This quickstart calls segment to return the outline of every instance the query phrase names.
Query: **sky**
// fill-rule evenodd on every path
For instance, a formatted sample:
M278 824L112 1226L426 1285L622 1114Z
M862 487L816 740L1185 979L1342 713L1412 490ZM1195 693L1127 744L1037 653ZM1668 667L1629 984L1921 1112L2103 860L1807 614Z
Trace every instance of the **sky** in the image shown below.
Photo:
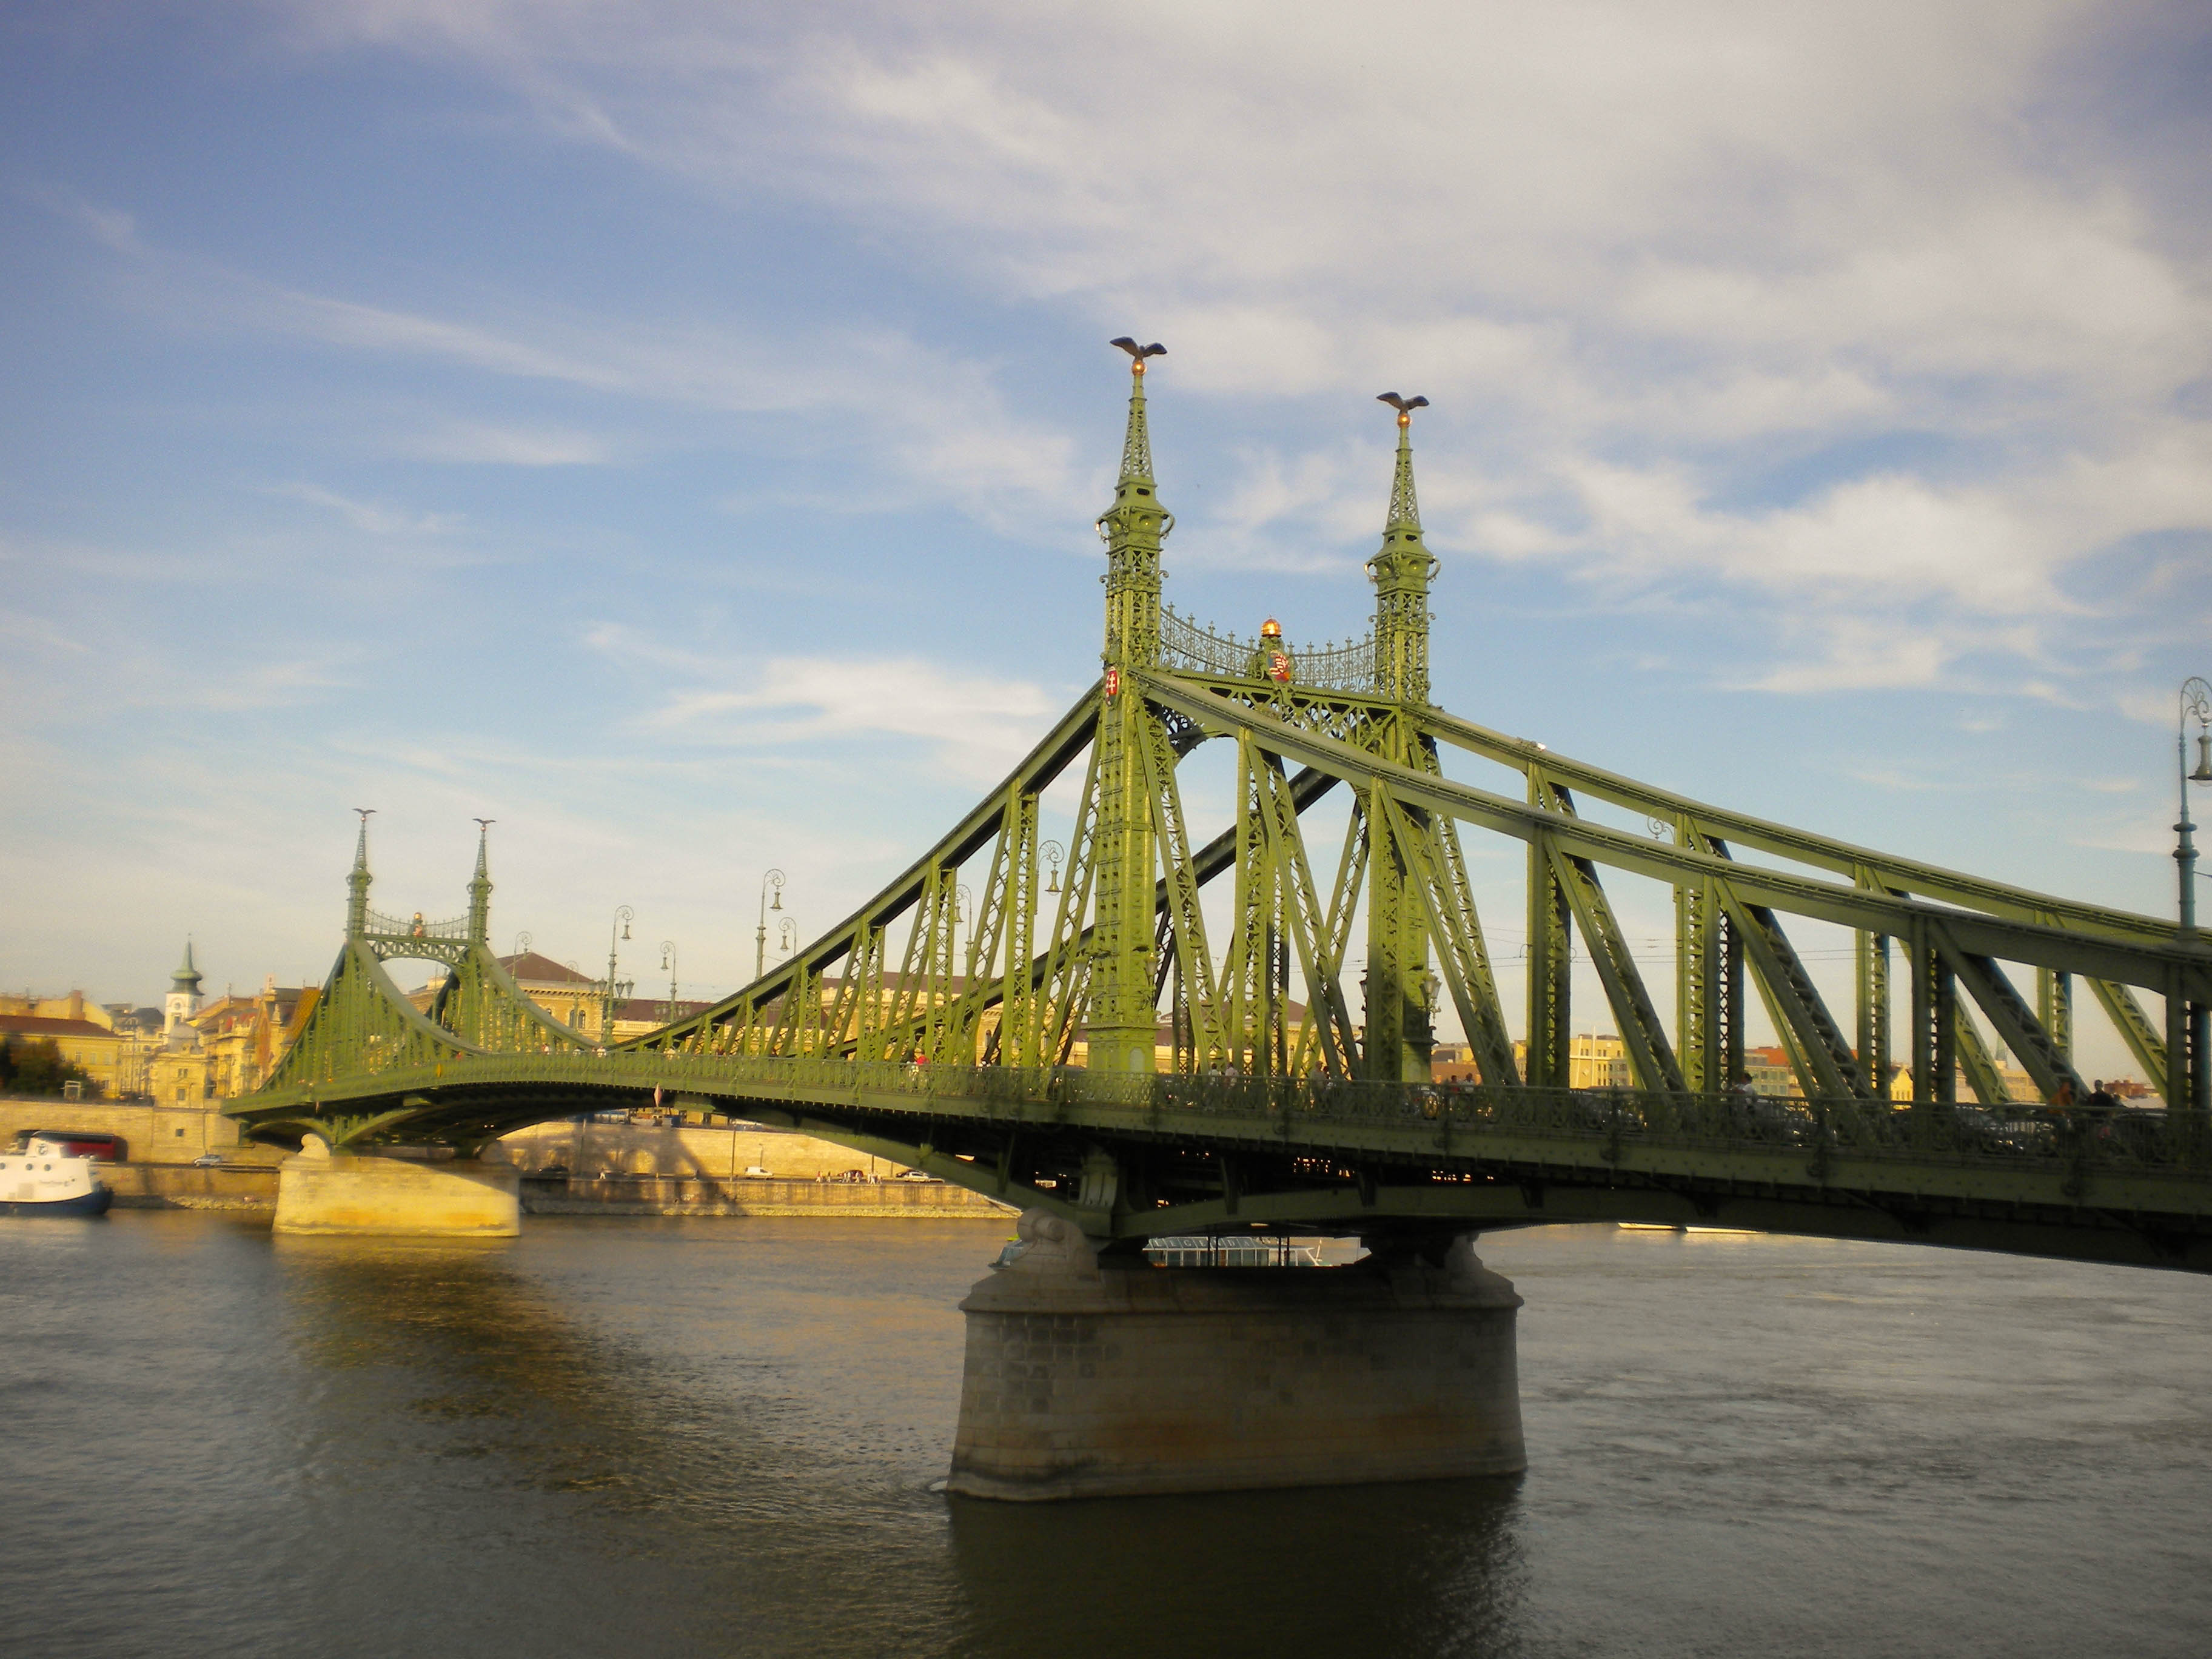
M1377 392L1427 395L1415 438L1435 587L1436 699L1456 714L1664 787L1891 851L2111 906L2171 915L2176 688L2212 665L2212 22L2195 4L1188 4L761 5L548 0L233 0L192 5L14 3L0 18L0 985L153 1000L189 935L211 989L320 979L337 945L357 807L371 807L379 906L452 915L490 817L495 932L595 971L617 904L637 912L623 969L653 988L665 939L687 995L750 978L763 872L786 872L785 908L809 933L843 915L946 829L1096 677L1103 562L1091 522L1109 501L1127 379L1115 334L1166 343L1148 382L1172 604L1243 633L1275 615L1295 641L1363 629L1395 434ZM1499 956L1517 949L1516 848L1471 849ZM1628 895L1624 916L1663 953L1662 897Z

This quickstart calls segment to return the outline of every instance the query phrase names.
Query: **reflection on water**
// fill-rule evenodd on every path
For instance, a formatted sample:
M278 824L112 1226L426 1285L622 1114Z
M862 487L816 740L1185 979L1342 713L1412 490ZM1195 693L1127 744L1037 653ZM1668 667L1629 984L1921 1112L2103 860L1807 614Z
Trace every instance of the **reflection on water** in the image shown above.
M1484 1254L1523 1291L1522 1368L1532 1467L1523 1479L1016 1507L938 1497L957 1412L962 1330L955 1304L1000 1243L990 1227L918 1222L533 1219L521 1240L455 1245L285 1238L215 1215L123 1213L101 1223L0 1222L0 1407L10 1423L0 1630L36 1631L40 1654L817 1655L1459 1655L2191 1653L2212 1606L2208 1553L2186 1520L2212 1500L2212 1285L2174 1276L1871 1246L1554 1229L1493 1237Z
M1018 1506L958 1498L950 1501L953 1559L972 1624L971 1651L1012 1654L1037 1646L1068 1659L1115 1659L1131 1653L1440 1654L1510 1652L1522 1626L1525 1576L1515 1528L1517 1479L1373 1486L1320 1493L1234 1493Z

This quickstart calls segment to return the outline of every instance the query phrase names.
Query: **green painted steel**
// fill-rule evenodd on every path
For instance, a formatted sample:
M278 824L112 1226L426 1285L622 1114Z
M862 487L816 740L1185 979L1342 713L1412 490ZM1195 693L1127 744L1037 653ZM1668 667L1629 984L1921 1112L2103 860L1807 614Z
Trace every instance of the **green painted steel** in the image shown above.
M366 812L349 881L344 947L301 1035L265 1089L228 1107L258 1137L477 1141L534 1120L653 1096L787 1121L1074 1215L1105 1235L1322 1220L1355 1231L1553 1218L1758 1218L1754 1224L2203 1267L2212 1263L2212 1138L2203 1012L2212 1001L2212 948L2164 923L1890 856L1688 799L1455 718L1430 704L1430 590L1440 567L1422 540L1409 426L1423 400L1388 394L1399 425L1368 637L1311 647L1203 625L1164 607L1160 550L1175 522L1159 499L1146 413L1146 365L1161 353L1128 340L1133 380L1115 501L1097 522L1106 555L1103 675L994 791L878 895L781 965L702 1013L617 1045L536 1009L490 952L488 833L480 835L465 916L434 921L372 910ZM1526 1062L1517 1064L1462 839L1473 831L1524 844L1528 984ZM2166 1100L2163 1112L2090 1110L2072 1063L2071 984L2084 977ZM1660 883L1674 903L1676 985L1670 1022L1643 979L1607 884L1625 878ZM1583 951L1628 1053L1632 1090L1571 1090L1571 963ZM1211 739L1235 746L1235 806L1227 829L1197 843L1177 781L1182 757ZM1746 980L1765 1007L1808 1103L1753 1100L1744 1084ZM1856 941L1851 1010L1832 1012L1790 933L1801 919L1848 929ZM1448 1003L1474 1053L1479 1087L1432 1082L1436 1015ZM1062 858L1037 841L1040 796L1081 762L1074 832ZM413 957L447 969L427 1010L412 1007L382 967ZM1481 789L1445 775L1455 752L1518 772L1516 795ZM2031 1078L2041 1103L2010 1103L1984 1025ZM1328 798L1345 803L1342 840L1309 846L1310 811ZM1588 803L1643 815L1648 836L1593 820ZM1207 888L1225 877L1226 931L1210 939ZM1911 1082L1903 1110L1888 1100L1893 1054Z

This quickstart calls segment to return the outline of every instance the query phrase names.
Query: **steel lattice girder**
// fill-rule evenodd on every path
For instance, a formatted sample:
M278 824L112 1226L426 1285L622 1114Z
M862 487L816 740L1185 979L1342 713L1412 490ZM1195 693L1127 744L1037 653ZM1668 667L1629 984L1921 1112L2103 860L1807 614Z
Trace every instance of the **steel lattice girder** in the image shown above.
M2163 992L2178 978L2188 1000L2212 1002L2212 949L2148 937L2157 923L2028 895L2038 912L2065 918L2069 909L2109 922L2120 918L2140 927L2102 927L2094 933L1993 914L1985 915L1722 859L1620 832L1399 765L1342 742L1295 729L1258 709L1244 709L1163 672L1135 675L1148 696L1222 736L1247 726L1258 732L1262 746L1357 785L1384 787L1399 802L1472 823L1528 842L1547 836L1562 853L1678 885L1713 880L1753 903L1850 928L1904 937L1919 918L1940 922L1959 949L1984 956ZM1545 770L1567 770L1547 751ZM1854 850L1861 862L1875 856Z

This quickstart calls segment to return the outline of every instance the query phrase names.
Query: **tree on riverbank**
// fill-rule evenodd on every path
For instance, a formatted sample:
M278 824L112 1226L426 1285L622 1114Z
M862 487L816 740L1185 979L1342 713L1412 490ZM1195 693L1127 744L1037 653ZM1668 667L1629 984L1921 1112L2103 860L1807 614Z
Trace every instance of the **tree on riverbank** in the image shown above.
M83 1067L64 1058L55 1040L11 1038L0 1038L0 1091L21 1095L61 1097L68 1082L82 1083L87 1097L98 1097L101 1087Z

